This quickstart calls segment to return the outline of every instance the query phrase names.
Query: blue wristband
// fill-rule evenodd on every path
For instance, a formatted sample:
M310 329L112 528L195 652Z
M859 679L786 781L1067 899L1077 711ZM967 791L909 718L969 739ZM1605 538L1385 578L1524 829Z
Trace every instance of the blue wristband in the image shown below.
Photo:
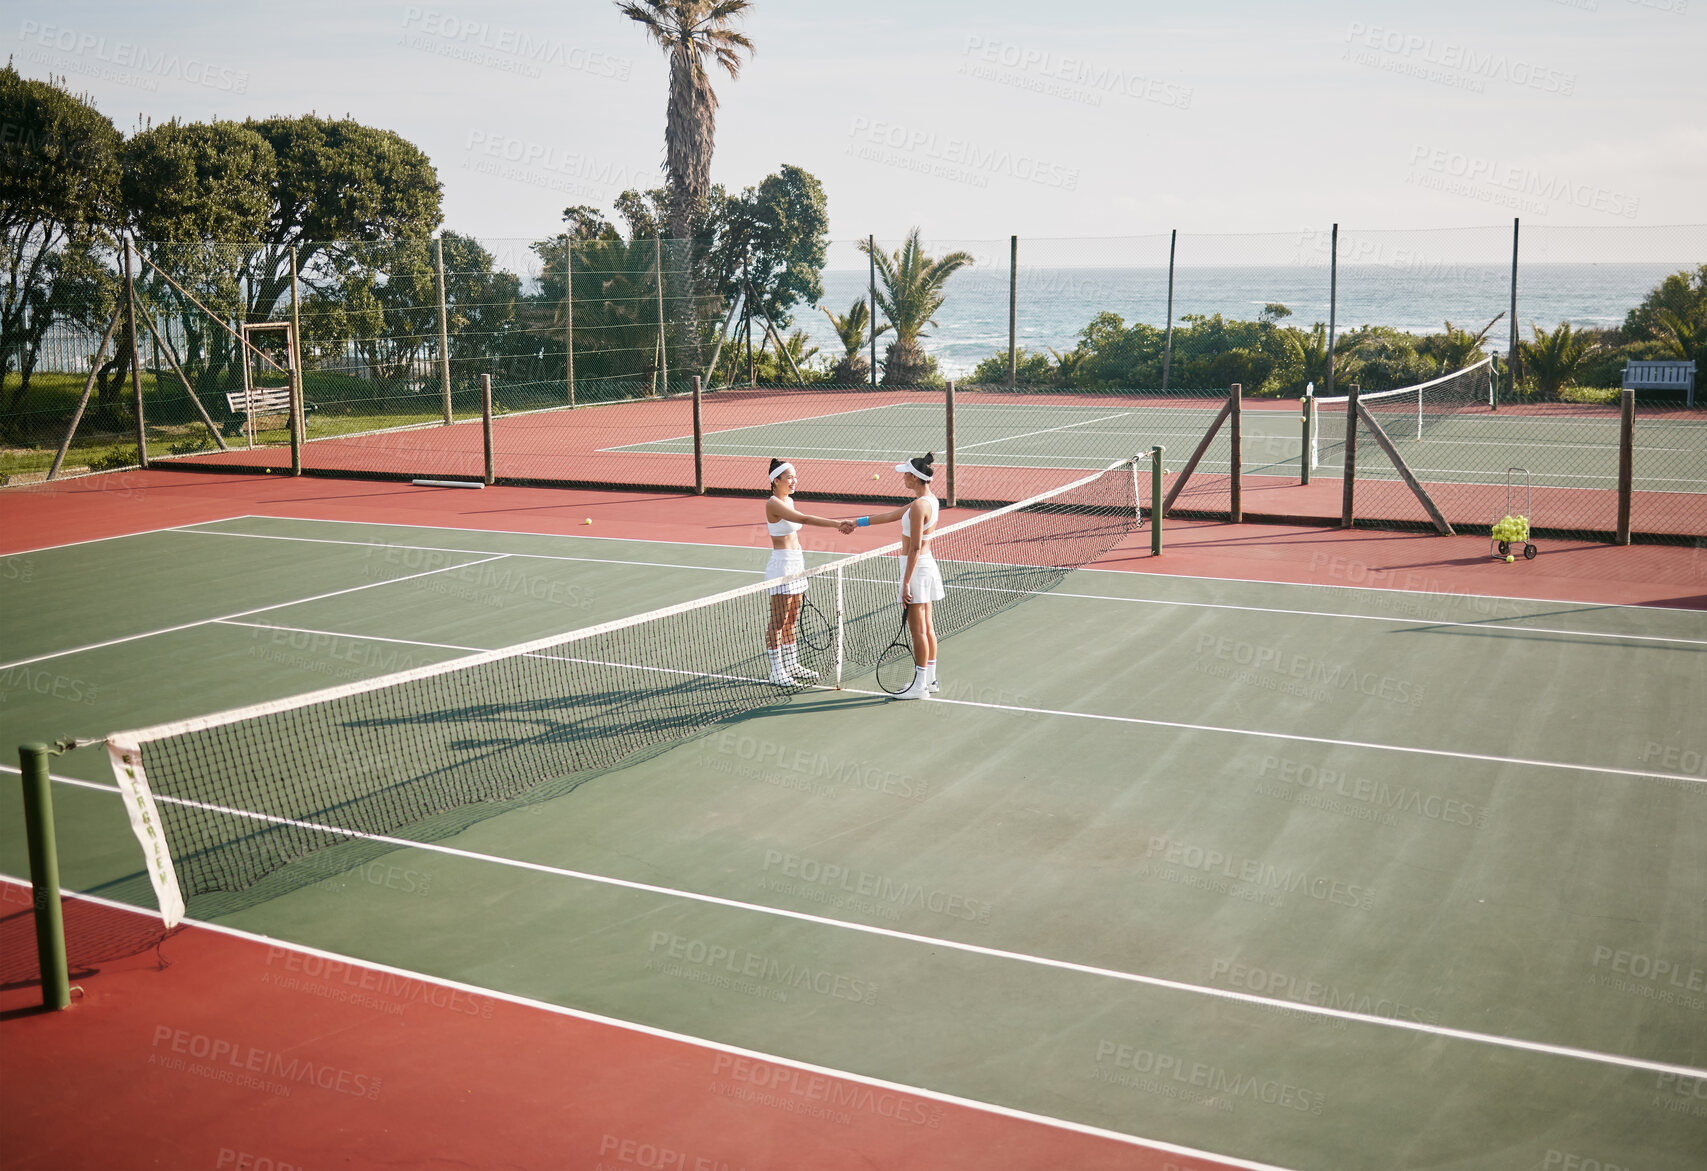
M870 516L863 516L856 519L856 527L868 527L870 523Z

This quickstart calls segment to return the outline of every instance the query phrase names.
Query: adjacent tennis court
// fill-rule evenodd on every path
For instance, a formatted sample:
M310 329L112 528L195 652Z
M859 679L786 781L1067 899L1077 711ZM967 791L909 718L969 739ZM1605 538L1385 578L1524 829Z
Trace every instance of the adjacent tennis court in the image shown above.
M192 898L191 911L269 937L918 1090L925 1125L936 1094L1173 1146L1179 1160L1296 1168L1550 1166L1567 1157L1658 1167L1692 1166L1707 1111L1707 999L1698 911L1707 895L1707 790L1699 729L1707 701L1707 623L1693 611L1145 575L1140 536L1055 587L997 612L944 642L941 697L927 704L892 704L862 675L765 706L547 789L481 805L475 817L301 855L262 896ZM251 517L17 554L4 560L7 621L5 742L107 734L417 668L681 603L759 579L758 549ZM103 753L86 748L54 762L64 885L147 906L152 892ZM541 695L533 708L478 712L494 739L550 739L571 696ZM748 1085L729 1065L706 1093L744 1096L757 1116L801 1106L779 1082ZM3 870L25 873L15 790L4 790ZM304 784L342 783L385 762L341 756ZM689 638L677 635L684 671L702 663ZM445 707L376 720L429 724ZM1111 447L1131 438L1118 421L1104 421Z

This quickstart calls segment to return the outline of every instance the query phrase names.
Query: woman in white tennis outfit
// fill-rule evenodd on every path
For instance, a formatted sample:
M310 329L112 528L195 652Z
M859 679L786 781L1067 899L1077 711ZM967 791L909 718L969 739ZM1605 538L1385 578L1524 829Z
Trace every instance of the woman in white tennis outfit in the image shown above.
M803 572L805 559L796 533L805 525L836 528L845 534L854 529L853 521L839 521L799 512L790 501L798 479L793 464L773 458L768 472L773 491L766 504L767 527L773 547L764 573L767 581ZM785 688L816 678L818 673L800 663L798 656L798 621L808 583L805 577L771 587L771 612L765 635L771 683Z
M899 587L900 601L905 607L914 651L915 675L913 683L894 698L905 700L920 700L939 690L936 674L937 644L931 605L946 595L939 568L930 549L930 538L937 524L939 501L929 489L934 476L934 452L894 465L916 499L900 508L857 520L855 524L884 523L900 519L902 531L902 552L905 559Z

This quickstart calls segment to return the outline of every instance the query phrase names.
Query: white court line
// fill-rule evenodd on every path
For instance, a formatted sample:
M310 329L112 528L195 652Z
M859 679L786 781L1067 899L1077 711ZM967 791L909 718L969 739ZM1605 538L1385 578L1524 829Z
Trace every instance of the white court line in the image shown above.
M1035 591L1015 591L1043 597L1058 597L1152 605L1381 622L1436 627L1457 627L1615 639L1707 645L1707 640L1676 638L1612 632L1498 625L1482 622L1435 620L1414 616L1365 615L1349 613L1270 607L1079 593L1052 590L1040 594ZM761 570L535 554L511 553L500 556L648 567L659 567L757 575ZM411 549L465 553L486 553L490 550L464 550L447 547L371 545L362 542L310 537L295 537L200 530L183 530L204 532L209 535L344 545L359 547ZM972 587L991 591L996 587ZM343 635L351 638L367 636ZM1388 591L1406 593L1415 591Z
M182 924L248 942L462 992L477 997L484 996L515 1005L731 1055L919 1097L985 1113L1192 1158L1207 1160L1251 1171L1287 1171L1291 1169L1102 1128L926 1088L786 1057L618 1018L323 949L222 924L185 917ZM97 896L61 888L61 896L153 919L152 915L138 907ZM0 879L28 888L30 883L15 876L0 874Z
M6 663L0 663L0 671L56 658L221 622L250 615L376 588L507 558L511 554L497 554L456 565L333 591L314 596L289 600L251 609L117 638Z
M728 434L744 430L778 426L792 423L844 417L852 414L889 409L904 404L896 403L883 403L864 408L856 408L844 411L829 412L822 414L725 428L703 432L704 436ZM599 453L626 452L654 444L690 440L694 437L691 432L687 434L604 449L597 449ZM639 454L654 454L645 452Z
M1007 442L1043 434L1047 434L1130 416L1135 412L1127 411L1115 414L1058 426L971 444L961 445L956 450L963 451L993 444Z
M1297 1002L1207 986L855 922L655 884L457 848L434 842L420 842L157 794L155 800L217 814L434 853L446 856L816 925L991 958L1193 995L1265 1007L1290 1009L1306 1014L1485 1045L1693 1078L1707 1077L1707 1070L1622 1055ZM72 778L51 777L64 783L119 793L116 786Z
M1423 591L1398 587L1328 583L1294 582L1272 579L1225 578L1085 566L1075 570L1074 574L1112 574L1127 577L1137 576L1169 581L1272 585L1304 590L1338 590L1429 597L1447 601L1476 601L1590 605L1599 610L1659 611L1679 613L1704 614L1701 610L1688 607L1667 607L1639 604L1586 602L1579 598L1546 598L1518 595L1491 595L1468 593L1443 593L1437 590ZM333 518L303 518L256 514L247 514L227 520L261 519L291 523L353 525L365 528L385 527L504 536L536 536L580 541L593 540L723 549L746 548L763 551L760 547L732 545L718 542L687 542L639 538L584 535L569 533L531 532L391 523L382 524ZM268 534L218 533L212 530L184 528L180 531L223 535L260 537ZM362 545L367 542L344 542L329 538L298 537L292 540ZM375 547L433 550L433 546L379 544ZM830 558L845 556L831 551L806 550ZM492 551L450 549L454 552L488 553ZM709 566L674 566L689 569L717 569ZM1169 605L1169 599L1140 599ZM548 556L540 554L508 554L519 557ZM634 562L643 566L661 563ZM1305 614L1320 613L1313 611L1298 611ZM1369 617L1360 615L1345 615L1349 617ZM228 521L200 522L211 524Z

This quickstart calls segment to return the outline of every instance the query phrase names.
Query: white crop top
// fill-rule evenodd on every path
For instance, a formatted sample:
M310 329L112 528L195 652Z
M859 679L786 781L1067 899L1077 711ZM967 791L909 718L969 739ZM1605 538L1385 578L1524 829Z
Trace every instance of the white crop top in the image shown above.
M925 536L928 537L937 519L939 503L938 499L932 494L927 492L920 498L928 502L927 509L928 516L925 522ZM910 506L901 518L901 531L904 536L911 536L910 524L911 513Z
M785 536L798 532L803 526L800 522L792 521L784 519L767 522L767 530L772 537Z

